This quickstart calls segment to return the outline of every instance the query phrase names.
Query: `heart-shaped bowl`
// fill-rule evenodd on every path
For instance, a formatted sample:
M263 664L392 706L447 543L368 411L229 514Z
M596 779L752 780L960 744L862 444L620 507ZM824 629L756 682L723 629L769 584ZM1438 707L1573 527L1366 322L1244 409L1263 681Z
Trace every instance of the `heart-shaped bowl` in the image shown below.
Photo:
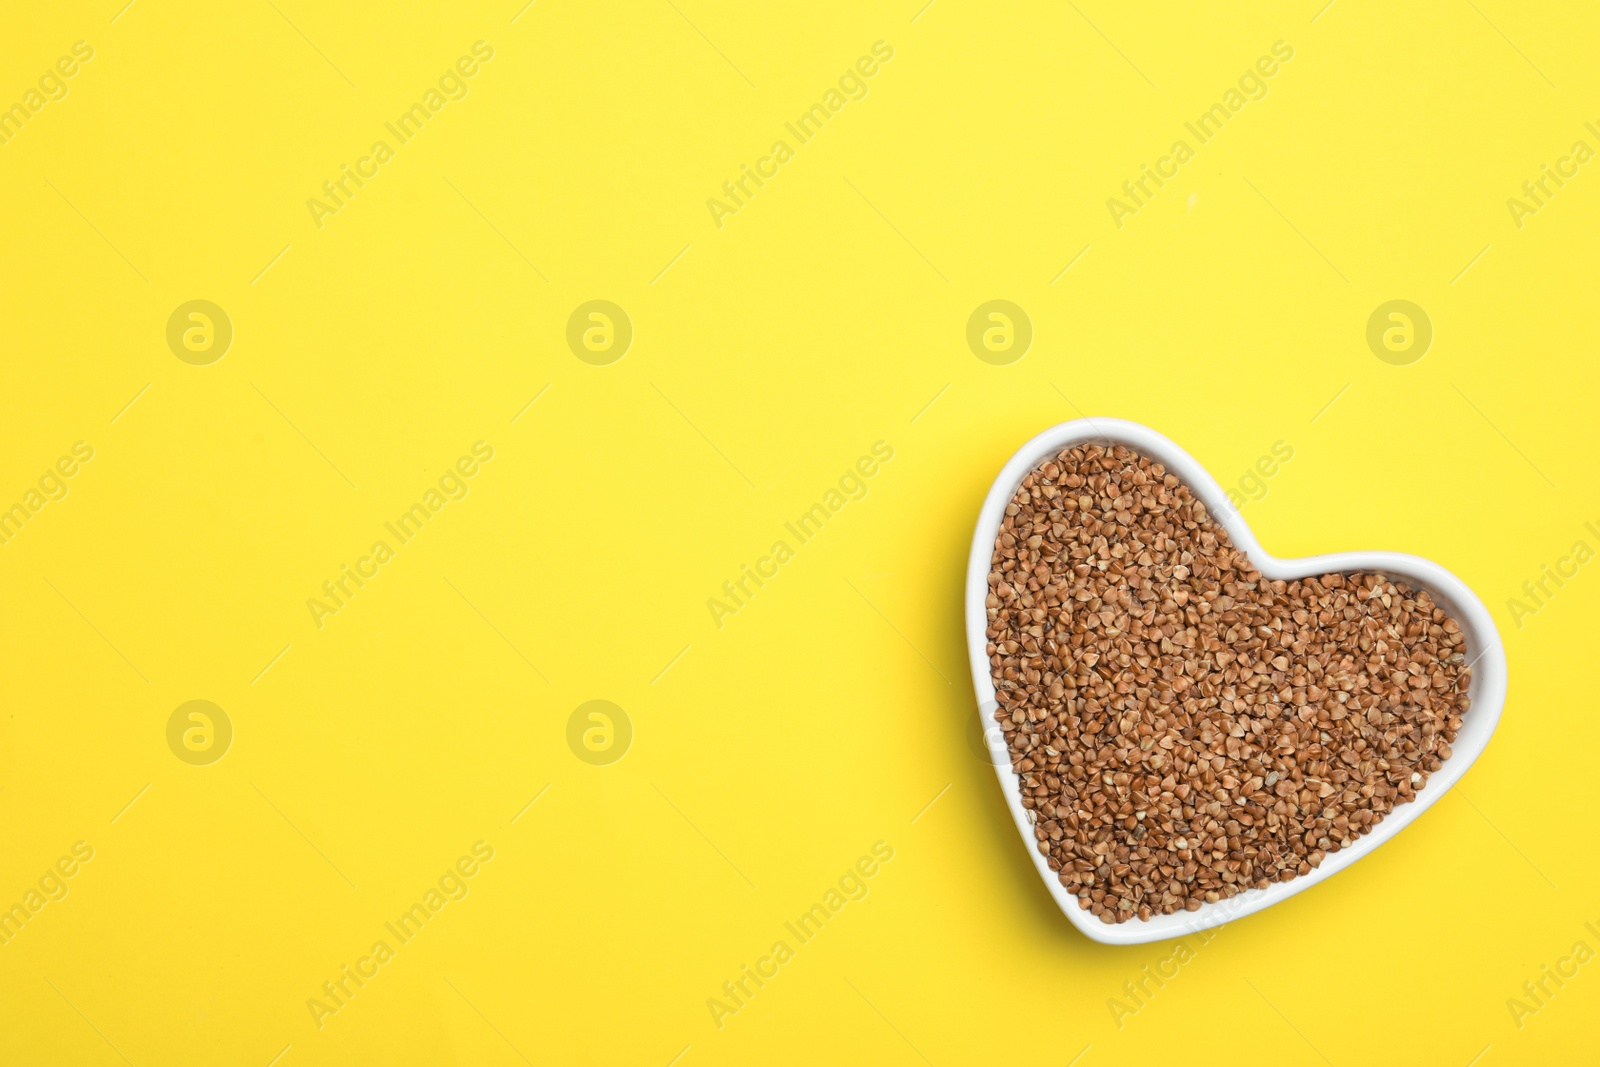
M1218 482L1195 459L1168 438L1140 424L1113 418L1083 418L1053 427L1028 441L1001 469L979 512L968 567L965 607L969 657L985 742L1019 833L1042 879L1066 916L1086 936L1101 943L1127 945L1171 939L1216 926L1272 906L1351 866L1408 826L1460 780L1487 745L1500 717L1507 685L1505 654L1499 633L1487 609L1465 583L1435 563L1417 556L1383 551L1355 551L1278 560L1263 549ZM1369 833L1358 837L1350 846L1331 853L1311 873L1186 911L1109 925L1081 907L1037 849L1031 812L1022 805L1021 784L1000 728L993 716L998 707L988 651L986 599L994 549L1005 509L1026 475L1064 449L1083 443L1119 444L1162 464L1192 492L1267 580L1290 580L1328 573L1376 573L1428 592L1462 628L1472 677L1469 687L1470 702L1450 755L1413 801L1396 805Z

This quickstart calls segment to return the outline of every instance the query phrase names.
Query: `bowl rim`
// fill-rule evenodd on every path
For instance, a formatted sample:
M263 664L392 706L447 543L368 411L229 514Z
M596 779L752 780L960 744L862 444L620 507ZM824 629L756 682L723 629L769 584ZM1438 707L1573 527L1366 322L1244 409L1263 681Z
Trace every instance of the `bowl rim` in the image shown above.
M965 609L969 659L984 741L1016 826L1040 876L1065 915L1084 935L1097 942L1116 945L1142 944L1186 936L1260 911L1310 888L1359 861L1408 826L1458 782L1486 748L1502 713L1507 683L1505 654L1499 631L1487 608L1465 583L1440 565L1419 556L1378 550L1340 552L1281 560L1266 551L1210 472L1175 442L1149 427L1120 418L1084 417L1051 427L1030 439L1002 466L979 511L968 566ZM1024 477L1061 449L1085 442L1122 444L1161 463L1190 488L1259 571L1268 579L1294 579L1322 573L1359 571L1381 573L1427 590L1461 626L1474 675L1468 689L1470 705L1449 757L1412 802L1397 805L1378 825L1347 848L1331 853L1308 875L1245 892L1194 911L1108 925L1081 908L1040 855L1003 735L991 716L998 709L987 650L987 578L1003 512Z

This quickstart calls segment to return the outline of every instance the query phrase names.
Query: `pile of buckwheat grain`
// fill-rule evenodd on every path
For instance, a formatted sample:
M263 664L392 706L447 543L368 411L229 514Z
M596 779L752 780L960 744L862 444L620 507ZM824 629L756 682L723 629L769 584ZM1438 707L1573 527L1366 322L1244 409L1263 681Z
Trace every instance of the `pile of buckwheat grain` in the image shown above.
M1200 502L1165 467L1122 446L1082 445L1064 450L1028 475L1005 510L988 577L988 649L1003 729L1041 853L1082 906L1108 924L1188 910L1305 874L1379 823L1395 804L1410 802L1447 757L1467 707L1470 675L1461 628L1424 593L1374 574L1333 574L1293 581L1265 581Z

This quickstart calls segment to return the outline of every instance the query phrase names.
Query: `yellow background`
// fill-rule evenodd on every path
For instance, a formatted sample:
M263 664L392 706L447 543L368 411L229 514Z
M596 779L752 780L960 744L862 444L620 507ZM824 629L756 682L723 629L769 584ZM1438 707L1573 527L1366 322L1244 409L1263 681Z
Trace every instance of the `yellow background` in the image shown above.
M79 39L96 54L0 153L6 220L1 283L0 506L16 502L79 439L96 455L0 552L0 906L17 902L77 840L96 854L0 953L0 1062L23 1064L301 1064L1134 1063L1573 1063L1593 1058L1600 965L1589 965L1519 1029L1506 1002L1598 925L1593 657L1600 580L1586 569L1519 629L1505 604L1597 522L1594 254L1600 230L1600 163L1590 163L1519 229L1505 203L1600 120L1595 13L1579 5L1250 3L1216 14L1170 5L871 2L779 7L693 0L367 5L109 1L13 6L0 39L0 102L15 102ZM1173 946L1098 947L1060 916L1025 856L990 768L976 760L960 601L971 524L995 471L1025 438L1082 412L1137 419L1170 435L1230 485L1281 439L1296 452L1244 514L1278 555L1380 547L1427 554L1471 583L1502 625L1513 680L1498 735L1456 792L1351 873L1227 928L1119 1028L1107 1003ZM469 488L319 630L305 605L478 439L496 449ZM496 858L343 1009L317 1027L306 1004L479 839ZM719 1030L706 1005L880 839L896 850L869 888ZM1144 209L1117 228L1105 204L1280 39L1295 57ZM495 56L339 213L317 228L305 204L480 39ZM879 440L895 453L852 503L719 630L705 606ZM895 57L720 230L705 205L881 39ZM567 316L595 297L626 308L636 336L620 363L590 367L567 349ZM1436 338L1420 363L1390 367L1366 347L1367 316L1396 297L1425 308ZM1026 308L1036 337L1019 363L991 367L966 347L968 314L996 297ZM190 767L166 747L167 717L192 698L225 708L236 736L220 763ZM192 298L224 307L236 336L219 363L191 367L166 347L167 317ZM592 698L622 706L636 735L620 763L590 767L566 746L567 717Z

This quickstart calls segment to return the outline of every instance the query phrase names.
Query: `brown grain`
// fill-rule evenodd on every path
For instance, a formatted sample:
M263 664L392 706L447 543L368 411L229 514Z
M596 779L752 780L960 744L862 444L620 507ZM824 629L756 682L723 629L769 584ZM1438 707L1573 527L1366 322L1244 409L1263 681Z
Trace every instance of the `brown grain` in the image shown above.
M1005 510L988 577L988 651L1002 725L1041 854L1082 906L1109 924L1190 909L1312 872L1326 856L1371 831L1396 804L1409 802L1448 756L1467 707L1470 676L1461 629L1426 593L1376 574L1331 574L1292 581L1266 581L1189 490L1162 466L1121 446L1081 445L1063 451L1028 474Z

